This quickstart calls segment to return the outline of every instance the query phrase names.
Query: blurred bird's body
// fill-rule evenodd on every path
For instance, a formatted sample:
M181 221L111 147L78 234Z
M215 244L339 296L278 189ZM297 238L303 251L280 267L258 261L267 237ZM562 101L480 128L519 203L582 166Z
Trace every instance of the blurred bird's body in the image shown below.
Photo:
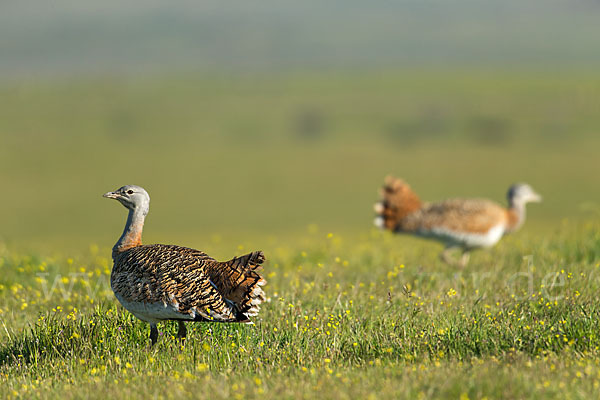
M176 320L180 323L178 335L182 340L187 335L184 321L225 322L235 322L250 323L250 317L256 316L264 299L264 292L261 288L266 282L257 272L264 261L263 253L258 251L224 262L219 262L200 251L179 246L158 244L150 245L142 245L141 239L144 221L149 209L150 198L145 190L139 186L127 185L114 192L105 193L104 197L116 199L130 210L123 234L113 248L113 258L114 264L111 276L111 286L119 302L136 317L150 324L152 345L156 342L158 334L156 324L161 321Z
M541 197L525 184L516 184L510 188L507 195L509 204L508 209L487 199L453 199L432 203L422 203L418 197L404 181L391 177L387 177L382 192L382 200L375 204L375 210L378 215L375 222L378 227L396 232L412 233L418 236L435 239L445 244L446 248L442 254L444 261L461 266L467 265L469 252L473 249L490 247L496 244L504 235L520 228L525 218L525 203L532 201L540 201ZM449 251L458 247L464 252L462 257L457 263L450 258Z

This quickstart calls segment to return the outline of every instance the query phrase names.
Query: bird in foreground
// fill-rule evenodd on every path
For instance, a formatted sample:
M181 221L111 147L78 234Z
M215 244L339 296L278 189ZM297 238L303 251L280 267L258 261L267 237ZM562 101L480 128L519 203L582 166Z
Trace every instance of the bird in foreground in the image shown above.
M451 199L433 203L423 203L409 185L402 180L389 176L385 180L381 193L382 198L374 207L376 213L375 226L399 233L403 232L440 241L446 246L440 257L449 264L465 267L468 262L470 251L474 249L492 247L506 234L518 230L525 221L525 205L529 202L541 202L541 197L527 184L522 183L512 185L507 192L508 208L486 199ZM455 249L462 249L462 255L459 260L454 260L450 254Z
M261 287L267 283L257 272L265 260L264 254L259 250L224 262L217 261L203 252L189 248L162 244L142 245L142 232L145 218L149 210L150 196L141 186L126 185L113 192L104 193L103 197L116 199L130 211L123 233L113 248L112 255L114 263L111 275L111 286L116 297L125 309L141 320L150 323L150 338L153 346L158 338L157 322L175 319L179 323L178 337L183 341L187 332L184 321L251 323L250 318L257 315L266 295Z

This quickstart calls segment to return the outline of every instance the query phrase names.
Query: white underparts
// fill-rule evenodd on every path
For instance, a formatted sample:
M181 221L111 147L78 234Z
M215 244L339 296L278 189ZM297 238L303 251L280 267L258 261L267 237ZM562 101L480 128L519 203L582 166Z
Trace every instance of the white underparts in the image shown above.
M437 239L443 242L448 246L459 246L467 248L490 247L496 244L501 238L505 232L505 224L499 224L494 226L484 233L465 232L455 231L442 227L435 227L427 230L422 229L417 232L420 236Z
M125 308L139 319L147 322L154 323L164 320L175 319L194 319L194 315L182 313L179 310L177 303L171 303L157 302L151 303L136 301L128 301L122 298L119 294L115 292L115 295L124 308Z
M171 302L154 302L152 303L136 301L128 301L122 298L116 291L115 295L124 308L141 320L151 323L156 323L163 320L170 320L174 319L183 320L193 320L197 317L201 317L205 319L219 321L228 321L232 319L232 314L226 315L217 313L210 309L200 310L195 306L186 313L180 311L178 302L173 297Z

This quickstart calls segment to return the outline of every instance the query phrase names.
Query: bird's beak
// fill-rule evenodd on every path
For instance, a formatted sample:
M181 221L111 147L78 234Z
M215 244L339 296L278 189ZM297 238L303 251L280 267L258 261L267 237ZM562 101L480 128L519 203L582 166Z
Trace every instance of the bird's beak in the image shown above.
M119 194L115 192L108 192L104 194L103 193L103 197L107 198L116 199L119 197Z
M531 197L530 200L532 202L538 202L538 203L542 201L542 196L537 193L534 192Z

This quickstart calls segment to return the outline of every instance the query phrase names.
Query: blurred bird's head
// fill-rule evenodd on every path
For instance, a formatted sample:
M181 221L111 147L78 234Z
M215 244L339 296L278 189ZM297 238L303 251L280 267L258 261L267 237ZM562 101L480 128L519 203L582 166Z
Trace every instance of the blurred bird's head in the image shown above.
M109 198L117 200L127 208L133 211L141 211L145 214L148 214L150 198L146 190L139 186L133 185L126 185L112 192L108 192L103 195L103 197Z
M508 202L510 206L519 205L524 205L529 202L541 202L542 197L531 188L531 186L525 183L518 183L511 186L508 191L507 196Z

